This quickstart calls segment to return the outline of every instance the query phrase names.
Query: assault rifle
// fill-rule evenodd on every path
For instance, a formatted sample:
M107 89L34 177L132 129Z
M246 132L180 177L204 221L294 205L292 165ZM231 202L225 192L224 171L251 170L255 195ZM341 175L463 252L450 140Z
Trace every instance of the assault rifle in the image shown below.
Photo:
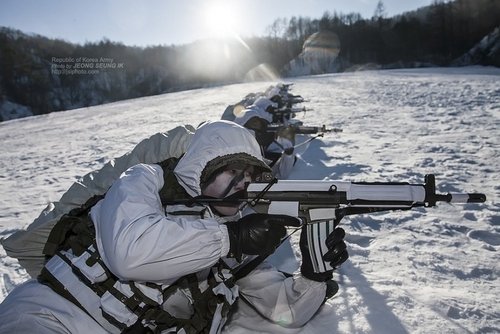
M271 112L274 114L276 113L280 114L294 114L300 112L304 112L313 110L314 109L309 109L304 106L304 107L299 108L297 107L285 107L277 109Z
M210 203L220 205L234 205L243 203L252 207L258 212L289 215L299 217L305 227L314 270L319 273L332 269L329 264L323 261L322 257L327 251L325 243L326 238L340 222L343 217L350 215L399 210L408 210L419 207L434 207L438 202L457 203L482 203L486 201L485 193L454 193L440 194L436 193L435 175L425 175L425 184L417 184L386 182L350 182L323 180L282 180L272 179L254 183L250 183L244 195L240 192L223 199L208 198L204 197L194 199L195 202Z
M313 110L311 109L307 109L306 107L298 108L288 107L284 107L286 108L282 108L271 111L271 113L273 116L273 122L281 123L285 123L285 120L288 120L295 117L298 112L304 112Z
M343 132L343 129L339 128L327 128L326 125L318 126L307 126L296 124L291 124L287 126L276 124L271 124L267 126L266 131L271 132L276 132L283 131L288 129L296 134L313 134L333 132L337 133L339 132Z
M284 101L290 103L294 104L299 103L305 102L305 99L300 95L294 95L290 93L288 93L284 96L283 97Z
M297 180L279 180L275 179L267 183L251 183L248 188L248 204L252 206L258 211L291 215L299 217L305 225L313 267L316 272L322 272L332 269L328 263L322 260L323 255L328 251L324 241L345 216L352 215L397 210L408 210L418 207L434 207L438 202L457 203L482 203L486 201L486 196L481 193L456 193L440 194L436 193L435 175L425 175L425 184L418 184L383 182L356 182Z
M297 134L304 134L313 135L315 136L310 136L307 140L303 141L299 144L296 144L292 147L295 149L299 147L307 144L316 138L323 137L325 133L329 133L331 132L338 133L344 131L340 128L328 128L324 125L320 127L318 126L306 126L302 125L302 121L297 123L290 123L286 126L278 124L272 124L268 125L264 131L271 134L275 137L279 136L280 137L289 139L293 144ZM274 143L278 146L284 151L285 149L278 141L274 140ZM281 156L280 153L276 159L277 159Z
M436 193L435 175L429 173L425 178L425 184L412 184L405 182L352 182L328 180L283 180L273 179L250 183L247 189L247 197L237 201L246 203L254 207L261 205L269 206L278 202L288 203L292 202L297 205L297 211L307 224L315 221L306 214L312 209L323 208L335 208L335 220L340 221L345 215L395 210L407 210L417 207L434 207L438 202L457 203L483 203L487 200L485 194L479 193L454 193L440 194ZM226 202L227 198L218 201ZM264 177L271 178L266 174Z

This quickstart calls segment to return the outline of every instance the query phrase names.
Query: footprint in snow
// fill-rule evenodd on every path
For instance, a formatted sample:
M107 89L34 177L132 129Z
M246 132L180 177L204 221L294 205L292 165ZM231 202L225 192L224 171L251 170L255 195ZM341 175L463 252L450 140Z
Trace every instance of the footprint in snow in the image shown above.
M481 241L493 246L497 246L500 245L500 234L498 233L482 230L473 230L468 233L468 237Z
M500 216L498 215L496 215L490 218L490 224L494 226L500 226Z

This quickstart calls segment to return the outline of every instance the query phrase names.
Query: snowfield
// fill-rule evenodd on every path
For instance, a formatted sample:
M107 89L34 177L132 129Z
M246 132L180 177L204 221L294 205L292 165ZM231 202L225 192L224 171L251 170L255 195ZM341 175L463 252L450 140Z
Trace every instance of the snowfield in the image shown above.
M331 179L347 181L390 181L423 183L425 174L435 174L438 192L483 192L488 199L485 204L443 205L433 208L355 216L344 219L341 224L346 231L350 258L334 275L340 286L339 294L328 301L312 321L302 329L286 329L263 320L244 305L225 330L229 333L500 333L500 190L498 172L500 168L500 69L485 67L436 68L358 72L294 78L292 92L308 99L303 105L313 110L296 115L306 125L324 125L343 128L343 133L325 135L297 149L299 158L291 179ZM6 237L29 224L52 201L57 201L75 180L130 150L142 139L182 124L198 125L201 121L219 119L227 105L237 102L248 93L262 91L274 82L255 82L181 92L124 101L88 108L55 113L0 123L0 237ZM15 287L29 278L24 269L0 247L0 301ZM300 256L296 237L293 250Z

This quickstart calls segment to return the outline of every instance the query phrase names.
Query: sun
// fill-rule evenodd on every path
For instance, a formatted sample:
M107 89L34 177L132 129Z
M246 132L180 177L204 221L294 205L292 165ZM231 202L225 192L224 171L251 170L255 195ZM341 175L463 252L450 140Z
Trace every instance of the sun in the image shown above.
M228 38L233 37L237 34L236 32L238 21L236 8L234 6L234 2L210 2L204 9L204 15L205 23L209 33L212 37L221 38Z

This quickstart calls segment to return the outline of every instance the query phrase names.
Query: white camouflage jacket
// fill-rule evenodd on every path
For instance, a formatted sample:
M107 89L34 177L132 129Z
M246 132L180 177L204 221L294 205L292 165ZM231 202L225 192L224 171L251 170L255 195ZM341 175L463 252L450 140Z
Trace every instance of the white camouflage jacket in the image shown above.
M196 273L202 286L210 268L229 252L229 238L222 219L211 214L210 210L205 211L204 217L169 215L171 211L180 208L162 208L158 192L163 186L163 172L160 166L153 164L139 164L127 170L113 185L102 200L91 210L91 216L96 228L97 246L105 264L119 279L134 281L139 284L150 282L166 286L188 273ZM299 275L286 277L269 264L263 263L250 274L236 282L236 289L226 292L234 296L241 295L264 317L284 327L300 327L312 318L324 301L326 284L306 279ZM240 127L223 136L217 125L210 127L210 131L196 131L202 140L191 140L199 147L191 147L178 164L174 171L179 182L192 197L200 194L199 180L201 173L207 162L220 155L244 152L261 159L260 150L252 135L247 131L242 132ZM77 333L79 328L85 330L96 327L88 322L92 320L70 302L63 306L59 296L53 296L45 289L36 295L56 320L50 322L55 326L68 329L72 333ZM15 323L14 314L28 314L35 304L24 298L22 285L2 305L3 309L12 310L13 314L4 313ZM164 301L164 308L179 316L190 314L190 295L180 291ZM215 319L220 322L213 325L213 333L220 332L225 319ZM25 297L32 295L33 287L32 281L25 290ZM23 326L30 327L27 317L23 316ZM24 305L14 300L15 296L19 299L29 301ZM65 313L72 313L72 319L65 320ZM235 264L233 260L228 258L226 263ZM156 296L159 302L162 297Z

